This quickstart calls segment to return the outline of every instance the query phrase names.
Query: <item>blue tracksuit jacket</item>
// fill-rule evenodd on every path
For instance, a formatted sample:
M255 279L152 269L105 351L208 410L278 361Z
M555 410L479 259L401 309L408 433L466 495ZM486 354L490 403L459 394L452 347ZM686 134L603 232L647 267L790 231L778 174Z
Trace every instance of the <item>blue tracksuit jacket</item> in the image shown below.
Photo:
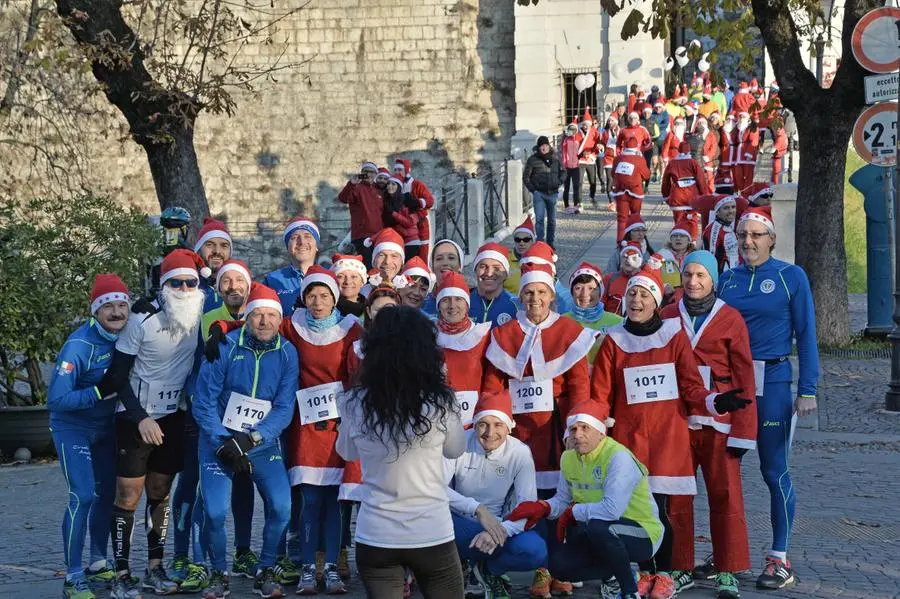
M300 293L301 282L305 275L300 270L289 264L281 269L270 272L263 280L263 284L275 290L282 305L282 310L285 315L289 315L293 313L295 303Z

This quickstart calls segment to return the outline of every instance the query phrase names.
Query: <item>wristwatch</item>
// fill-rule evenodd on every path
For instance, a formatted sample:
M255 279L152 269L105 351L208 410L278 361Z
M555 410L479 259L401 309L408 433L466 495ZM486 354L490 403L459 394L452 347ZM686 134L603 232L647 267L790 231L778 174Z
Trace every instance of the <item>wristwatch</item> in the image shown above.
M259 445L262 443L263 439L262 435L256 430L251 430L248 435L250 439L254 446L254 447Z

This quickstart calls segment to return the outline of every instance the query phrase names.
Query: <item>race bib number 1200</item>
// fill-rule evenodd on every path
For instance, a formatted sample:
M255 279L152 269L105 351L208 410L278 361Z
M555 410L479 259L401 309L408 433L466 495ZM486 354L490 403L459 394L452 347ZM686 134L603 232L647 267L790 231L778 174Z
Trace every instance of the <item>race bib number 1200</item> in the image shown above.
M623 372L625 383L627 404L633 404L674 400L679 397L674 363L665 363L638 367L625 368Z
M271 402L267 400L257 399L232 391L221 422L226 428L238 432L247 432L254 429L259 422L263 420L271 408Z
M536 380L532 377L526 377L520 381L515 379L510 379L509 384L512 402L513 414L518 414L538 412L549 412L553 410L553 384L552 379Z

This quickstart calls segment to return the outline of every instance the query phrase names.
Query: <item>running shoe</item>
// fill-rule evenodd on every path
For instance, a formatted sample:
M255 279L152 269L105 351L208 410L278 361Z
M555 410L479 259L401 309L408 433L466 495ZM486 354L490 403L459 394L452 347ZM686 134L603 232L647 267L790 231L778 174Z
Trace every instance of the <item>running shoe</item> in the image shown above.
M716 578L717 572L713 560L713 554L709 554L705 559L703 564L696 566L693 571L693 577L697 580L711 580Z
M611 577L600 581L599 595L600 599L620 599L621 589L620 585L615 577Z
M337 568L342 579L347 580L351 578L351 571L349 561L348 549L346 547L342 547L339 554Z
M485 599L509 599L510 596L502 578L491 573L487 568L485 562L480 562L472 568L472 573L483 589L483 594Z
M474 569L470 561L463 561L464 590L465 598L468 599L480 599L484 596L485 590L475 575Z
M300 573L297 567L290 559L287 555L283 555L277 558L275 566L272 568L281 584L292 584L297 583L300 577Z
M221 571L213 570L205 587L202 592L203 599L223 599L230 595L229 582L229 577L227 573Z
M323 571L323 580L326 593L331 595L344 594L348 592L340 575L337 565L333 563L325 563Z
M757 580L756 584L757 588L773 590L782 588L786 586L792 585L796 582L796 578L791 568L789 561L776 558L771 556L767 556L765 565L762 573Z
M530 597L537 599L549 599L551 596L551 584L552 578L546 568L538 568L535 572L529 592Z
M174 557L170 565L170 573L169 578L177 584L181 584L186 579L188 572L188 567L191 563L187 555L180 555Z
M275 599L284 597L285 593L274 568L266 568L259 571L255 576L253 585L254 593L265 599Z
M646 572L640 572L637 585L638 594L644 597L649 597L654 585L657 575Z
M85 578L79 578L72 581L65 581L63 589L63 599L96 599L95 595L90 588Z
M300 574L300 578L295 592L299 595L313 595L318 593L318 587L316 579L316 573L315 564L303 564Z
M159 565L150 570L146 570L140 587L144 591L150 591L157 595L168 595L178 593L178 584L171 580L162 565Z
M252 579L254 578L258 569L259 559L256 553L251 550L245 550L247 551L235 552L233 559L231 574Z
M721 572L715 577L716 591L716 595L717 599L737 599L740 597L738 580L731 572Z
M109 596L110 599L141 599L142 597L139 587L140 581L137 577L129 576L118 578L113 586Z
M676 593L679 593L690 588L694 587L694 579L691 571L683 570L676 570L671 572L671 575L675 583Z
M566 581L561 581L553 578L551 582L551 595L568 597L573 595L574 590L572 584Z
M98 570L92 570L89 568L84 569L85 579L90 587L95 588L110 588L114 583L116 579L115 571L108 562L106 565Z
M582 207L579 205L575 205L577 206L574 206L573 210L575 214L580 214L582 211Z
M404 599L409 599L412 595L412 589L414 581L414 577L411 570L407 568L405 569L404 586L403 595Z
M653 588L649 595L649 599L670 599L676 595L676 587L674 581L669 573L662 572L658 572L655 577Z
M180 593L196 593L208 586L211 586L210 581L210 576L205 565L199 564L188 564L187 575L179 586Z

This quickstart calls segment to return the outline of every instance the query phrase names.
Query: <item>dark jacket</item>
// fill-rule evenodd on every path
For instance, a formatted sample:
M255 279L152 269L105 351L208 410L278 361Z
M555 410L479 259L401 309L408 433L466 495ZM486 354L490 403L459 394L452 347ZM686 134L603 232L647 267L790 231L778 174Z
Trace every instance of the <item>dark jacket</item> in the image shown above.
M546 155L540 155L536 149L534 154L527 159L523 175L523 182L526 188L532 193L537 191L547 194L557 193L564 179L565 171L560 160L552 151Z

